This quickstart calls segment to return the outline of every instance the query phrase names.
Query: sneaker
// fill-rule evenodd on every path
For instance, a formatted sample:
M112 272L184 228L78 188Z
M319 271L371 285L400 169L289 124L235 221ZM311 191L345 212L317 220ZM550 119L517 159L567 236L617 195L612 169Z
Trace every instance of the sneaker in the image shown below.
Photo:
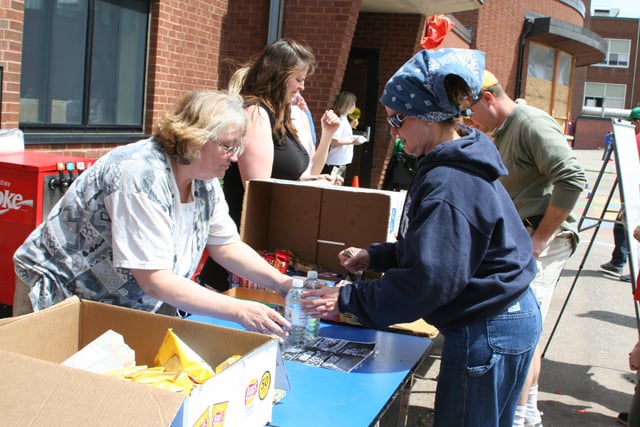
M626 275L622 275L618 278L622 281L627 282L631 282L631 279L630 274L624 274Z
M608 273L611 273L615 275L619 275L622 274L623 268L624 267L620 266L614 264L610 262L600 265L600 269Z
M629 426L628 421L629 414L625 412L622 412L618 414L617 419L618 423L625 426Z

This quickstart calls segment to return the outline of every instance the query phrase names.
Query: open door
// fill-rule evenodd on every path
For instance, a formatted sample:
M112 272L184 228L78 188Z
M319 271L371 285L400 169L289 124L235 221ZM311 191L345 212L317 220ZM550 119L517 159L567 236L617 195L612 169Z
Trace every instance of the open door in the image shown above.
M352 48L343 79L342 90L353 92L357 98L357 105L362 112L356 132L369 133L369 141L361 145L354 147L354 157L351 165L347 170L347 175L345 179L345 185L350 185L354 176L359 176L360 187L371 188L371 175L375 135L376 114L379 95L378 90L378 78L379 50L366 48Z

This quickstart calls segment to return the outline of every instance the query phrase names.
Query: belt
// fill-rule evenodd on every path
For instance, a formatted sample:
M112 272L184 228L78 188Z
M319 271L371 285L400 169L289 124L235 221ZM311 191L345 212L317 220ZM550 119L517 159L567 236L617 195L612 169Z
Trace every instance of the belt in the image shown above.
M523 218L522 219L523 224L527 227L531 227L535 230L537 229L543 217L543 215L534 215L536 216L531 216Z

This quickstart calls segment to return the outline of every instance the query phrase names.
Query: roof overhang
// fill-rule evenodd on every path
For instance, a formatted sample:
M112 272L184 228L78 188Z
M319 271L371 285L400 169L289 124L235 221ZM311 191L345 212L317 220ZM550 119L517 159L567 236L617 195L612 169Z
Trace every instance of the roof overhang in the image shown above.
M549 17L537 17L532 20L532 25L527 35L527 41L535 41L567 52L575 57L577 67L599 63L604 60L606 52L606 44L604 39L597 34L585 28L563 21Z
M484 0L389 0L362 0L361 8L361 12L393 13L398 14L418 14L426 16L450 13L468 10L477 9L482 5Z

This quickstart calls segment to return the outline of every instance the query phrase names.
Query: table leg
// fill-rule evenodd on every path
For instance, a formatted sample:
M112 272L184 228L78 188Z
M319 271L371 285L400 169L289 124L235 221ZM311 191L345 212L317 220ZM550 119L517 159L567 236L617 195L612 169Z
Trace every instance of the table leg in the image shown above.
M411 374L402 387L399 398L399 410L398 427L406 427L407 423L408 415L409 401L412 387L413 383L413 374Z

